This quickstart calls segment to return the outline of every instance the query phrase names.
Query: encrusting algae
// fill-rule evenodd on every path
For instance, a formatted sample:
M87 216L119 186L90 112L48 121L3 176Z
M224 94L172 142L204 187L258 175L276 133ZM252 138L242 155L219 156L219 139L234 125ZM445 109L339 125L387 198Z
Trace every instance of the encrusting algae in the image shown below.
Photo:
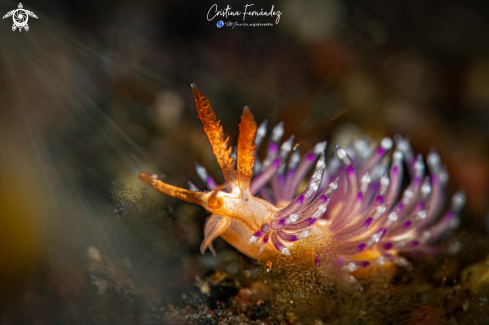
M428 173L422 156L413 153L408 142L400 136L395 137L396 147L393 151L393 140L386 138L373 150L366 140L358 140L346 149L336 146L337 156L327 161L325 155L326 142L320 142L301 158L293 136L281 144L283 124L278 124L272 131L265 159L261 162L255 153L266 135L266 122L258 127L248 107L243 109L237 148L228 147L223 130L207 97L191 84L197 110L226 183L218 186L202 166L197 164L197 172L210 191L201 191L190 182L190 190L163 183L156 175L141 173L140 179L156 190L176 198L200 205L213 214L206 221L201 253L208 248L216 255L212 242L219 236L249 257L263 261L269 260L278 253L292 256L306 237L320 238L324 241L334 241L338 247L334 256L323 257L329 253L318 244L303 257L318 265L327 260L339 270L350 272L369 266L379 266L393 263L404 267L410 263L399 252L416 252L433 253L438 250L434 243L459 224L459 213L465 202L464 194L460 191L453 196L450 209L439 218L445 200L448 175L434 150L427 157ZM315 168L303 191L297 195L298 189L315 163ZM411 178L408 186L402 190L404 167Z

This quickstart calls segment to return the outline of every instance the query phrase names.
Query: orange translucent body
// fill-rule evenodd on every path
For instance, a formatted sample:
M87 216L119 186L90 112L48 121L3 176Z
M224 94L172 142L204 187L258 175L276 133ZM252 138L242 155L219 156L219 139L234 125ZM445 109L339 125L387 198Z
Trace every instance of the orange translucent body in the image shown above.
M235 170L233 160L230 156L231 150L227 145L228 139L224 140L223 130L206 96L201 93L193 83L192 89L198 114L203 126L226 181L229 192L221 191L227 186L220 186L211 192L201 192L185 189L170 185L157 179L157 175L140 174L140 179L150 186L159 191L173 197L200 205L212 213L205 226L205 237L200 248L203 254L208 247L215 256L215 252L212 243L219 236L243 253L255 259L266 260L273 254L277 253L269 241L260 254L259 250L261 245L260 241L248 242L254 233L260 230L261 225L268 221L280 208L251 194L250 187L255 159L255 141L257 126L249 109L245 106L241 119L237 151L237 165ZM315 234L325 238L329 237L326 229L317 223L313 227L311 235ZM296 243L285 243L288 249L292 251Z
M231 149L227 145L228 139L223 140L223 130L206 96L199 91L195 84L191 84L196 106L206 134L212 147L213 153L216 157L230 191L226 192L217 189L210 192L197 192L173 186L159 180L154 176L144 173L140 173L140 179L148 185L161 192L176 198L200 205L213 214L208 220L218 217L218 221L206 232L206 236L201 246L202 253L209 247L213 252L212 241L220 236L243 253L254 258L265 259L274 251L270 244L258 257L259 243L249 243L249 239L259 228L267 220L279 209L272 204L259 198L254 197L250 192L250 185L253 174L255 151L255 139L257 127L252 114L249 109L245 106L241 119L237 153L237 168L234 170L234 162L230 155Z

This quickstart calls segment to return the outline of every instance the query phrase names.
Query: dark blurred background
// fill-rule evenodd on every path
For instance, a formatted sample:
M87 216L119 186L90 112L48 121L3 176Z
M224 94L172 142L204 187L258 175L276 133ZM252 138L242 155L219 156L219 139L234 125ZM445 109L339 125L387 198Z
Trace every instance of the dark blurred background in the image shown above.
M458 236L485 236L489 230L487 215L489 204L489 7L485 1L398 1L280 0L255 2L254 9L281 10L280 23L267 27L216 27L217 20L239 21L233 17L207 20L207 12L216 1L30 1L22 4L40 18L29 18L30 31L12 32L12 18L0 20L0 142L2 146L0 180L0 285L2 325L21 322L41 324L118 322L124 319L144 323L145 317L188 295L189 285L219 267L232 275L241 256L218 240L218 259L198 254L206 213L200 208L168 199L149 191L143 192L137 176L140 171L162 174L169 183L185 187L188 179L198 183L194 170L194 160L204 165L217 180L222 180L194 108L189 84L195 82L209 98L233 143L237 137L239 118L243 105L249 105L258 123L269 118L271 125L284 120L286 136L294 133L304 152L321 139L341 143L366 133L374 140L399 133L410 139L414 150L426 154L435 147L450 173L450 191L464 187L468 204ZM487 250L473 253L466 251L465 265L487 256ZM0 1L1 16L18 6L17 1ZM219 10L229 4L234 10L242 10L245 0L218 3ZM252 17L246 22L275 22L273 17Z

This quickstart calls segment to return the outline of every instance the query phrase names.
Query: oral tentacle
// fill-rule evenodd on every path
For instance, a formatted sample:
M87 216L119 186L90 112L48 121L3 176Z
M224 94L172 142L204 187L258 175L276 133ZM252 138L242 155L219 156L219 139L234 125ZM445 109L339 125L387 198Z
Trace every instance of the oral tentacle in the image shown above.
M203 205L204 201L204 197L206 193L193 191L174 186L158 180L156 175L151 175L144 173L140 173L139 178L145 183L151 187L165 194L178 199L197 204Z

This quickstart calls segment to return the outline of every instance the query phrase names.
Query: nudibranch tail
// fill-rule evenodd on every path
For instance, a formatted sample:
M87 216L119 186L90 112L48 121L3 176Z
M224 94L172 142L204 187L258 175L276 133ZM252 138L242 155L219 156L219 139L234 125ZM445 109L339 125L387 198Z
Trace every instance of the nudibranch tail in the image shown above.
M226 182L232 190L236 189L238 186L237 174L234 168L234 161L230 156L232 149L227 147L227 143L229 139L223 140L224 134L223 128L217 119L213 109L209 102L208 98L200 92L195 84L190 84L193 92L196 107L199 115L197 117L201 120L204 127L204 131L207 135L213 150L213 153L216 157Z

